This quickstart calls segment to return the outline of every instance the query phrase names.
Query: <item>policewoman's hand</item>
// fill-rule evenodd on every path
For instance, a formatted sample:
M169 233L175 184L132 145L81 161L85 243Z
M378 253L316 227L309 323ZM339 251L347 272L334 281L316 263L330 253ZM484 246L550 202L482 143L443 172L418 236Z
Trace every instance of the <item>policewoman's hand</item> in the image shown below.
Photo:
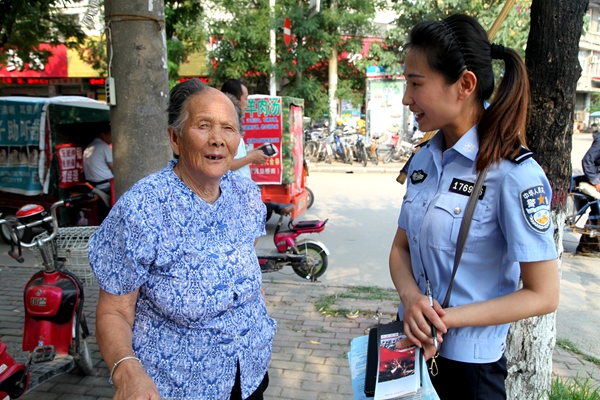
M426 358L431 358L436 352L433 339L431 324L433 323L437 331L437 343L443 342L443 334L447 332L447 329L440 317L444 317L445 313L438 301L434 299L434 307L430 306L428 298L420 292L416 291L402 298L404 308L404 314L403 318L405 334L414 344L424 349Z

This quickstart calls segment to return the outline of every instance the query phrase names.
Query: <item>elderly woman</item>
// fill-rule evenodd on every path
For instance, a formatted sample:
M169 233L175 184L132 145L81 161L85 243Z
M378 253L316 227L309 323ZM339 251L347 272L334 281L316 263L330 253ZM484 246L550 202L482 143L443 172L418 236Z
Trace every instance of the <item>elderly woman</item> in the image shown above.
M236 101L195 79L181 83L172 89L168 108L168 132L172 149L179 159L171 161L166 168L141 180L122 196L90 242L90 262L101 287L98 301L96 335L102 355L109 368L116 390L115 399L260 399L268 383L267 369L270 359L276 322L268 317L261 291L261 274L253 244L264 233L266 211L256 184L229 171L240 140L240 108Z

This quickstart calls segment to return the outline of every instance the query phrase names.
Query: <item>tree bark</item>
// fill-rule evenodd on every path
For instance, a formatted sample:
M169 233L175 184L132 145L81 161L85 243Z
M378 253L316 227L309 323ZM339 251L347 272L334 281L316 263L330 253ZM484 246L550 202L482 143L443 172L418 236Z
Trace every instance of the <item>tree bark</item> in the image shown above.
M576 86L581 73L578 55L584 15L588 6L588 0L533 0L531 7L531 22L526 54L526 61L531 87L531 106L526 135L528 146L538 154L536 158L546 173L552 188L552 214L555 230L554 235L559 256L561 256L566 202L571 174L571 156ZM543 316L531 318L514 323L511 327L507 341L508 376L506 382L508 399L530 399L549 398L552 376L552 356L556 338L555 313Z
M121 195L140 179L164 167L172 155L168 139L166 111L169 91L167 65L164 4L164 0L105 0L105 19L109 27L108 42L109 73L115 80L116 105L111 107L111 118L115 183L116 197Z

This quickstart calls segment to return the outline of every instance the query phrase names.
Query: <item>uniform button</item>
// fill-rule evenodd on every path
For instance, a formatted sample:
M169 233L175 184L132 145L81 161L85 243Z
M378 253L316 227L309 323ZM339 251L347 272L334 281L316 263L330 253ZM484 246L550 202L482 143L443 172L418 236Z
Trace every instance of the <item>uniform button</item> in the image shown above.
M424 206L428 203L427 202L425 199L423 202L423 206Z
M454 213L457 215L459 215L461 212L462 211L460 207L456 207L454 210Z
M406 193L403 197L403 199L404 201L407 197Z
M412 238L415 243L417 240L416 236L412 236L414 237Z
M421 271L419 274L422 278L424 275Z

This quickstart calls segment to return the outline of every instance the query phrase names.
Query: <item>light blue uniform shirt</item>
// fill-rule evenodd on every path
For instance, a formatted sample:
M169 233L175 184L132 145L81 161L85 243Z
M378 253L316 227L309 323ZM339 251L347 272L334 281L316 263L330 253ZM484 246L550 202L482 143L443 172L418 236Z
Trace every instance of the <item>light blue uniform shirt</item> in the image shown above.
M455 279L449 306L453 307L503 296L516 290L520 275L519 262L527 262L549 260L557 257L553 236L554 231L550 216L551 189L545 174L535 160L528 158L519 162L505 160L490 166L473 218L460 264ZM451 148L443 152L444 139L441 130L415 155L410 166L407 190L398 221L399 227L406 231L409 242L413 274L421 292L425 293L425 275L431 281L435 298L442 304L448 288L452 272L458 234L470 193L476 179L475 161L479 150L477 133L475 125ZM445 358L468 363L487 363L496 361L503 355L509 324L494 326L454 328L445 333L440 353ZM404 310L400 303L398 315L403 316Z

